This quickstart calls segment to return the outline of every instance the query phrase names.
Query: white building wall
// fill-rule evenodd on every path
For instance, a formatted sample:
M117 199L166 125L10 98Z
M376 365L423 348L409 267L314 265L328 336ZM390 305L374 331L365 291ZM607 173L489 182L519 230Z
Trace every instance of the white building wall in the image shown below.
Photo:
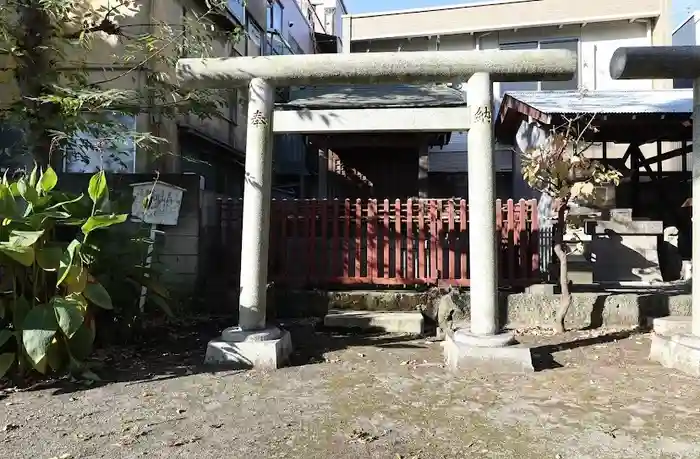
M478 35L457 35L440 38L439 50L465 50L478 49L484 50L529 43L538 43L574 39L579 41L578 49L580 66L579 73L579 87L588 90L631 89L652 89L652 80L611 80L609 73L609 63L613 53L619 46L651 46L651 30L645 22L618 21L609 23L590 24L582 27L578 25L497 32ZM467 133L453 133L450 143L443 147L435 147L430 150L430 172L466 172L467 156ZM497 146L496 162L498 171L512 170L519 173L519 164L512 151L507 147ZM525 82L504 84L494 83L494 94L496 101L495 114L505 91L524 90L537 90L540 86L535 82ZM428 50L429 45L416 49L417 38L413 38L410 46L403 45L403 50ZM392 40L391 44L382 42L383 51L396 50L397 40ZM614 156L620 149L624 153L626 146L614 147L609 147L608 153ZM593 156L601 155L600 149L592 148ZM380 42L372 42L372 52ZM523 188L516 183L514 193Z
M554 47L554 42L578 40L579 65L578 90L653 89L652 80L611 80L609 72L610 59L617 48L624 46L649 46L653 45L651 24L646 20L635 21L619 21L581 25L572 25L469 34L360 41L351 43L351 52L428 51L471 50L475 49L484 50L523 46ZM429 167L431 172L467 172L467 134L463 132L453 132L449 144L442 147L435 147L430 150ZM520 176L519 160L510 147L497 145L496 166L499 171L514 171L514 197L529 197L532 193ZM540 90L539 82L505 83L494 83L494 113L496 113L504 92L509 91ZM607 144L607 157L622 156L628 146ZM656 145L648 145L641 148L646 157L656 155ZM594 157L602 157L602 146L593 146L588 153ZM668 167L664 164L664 170L674 170Z
M700 45L700 10L694 13L675 29L672 34L672 45ZM674 88L692 88L692 80L674 80Z

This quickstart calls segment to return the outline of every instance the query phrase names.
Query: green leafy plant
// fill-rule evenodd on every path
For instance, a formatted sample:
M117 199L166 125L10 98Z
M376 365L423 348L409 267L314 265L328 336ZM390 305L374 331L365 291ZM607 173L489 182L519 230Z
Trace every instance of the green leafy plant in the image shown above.
M10 182L6 174L0 183L0 267L2 271L0 282L0 378L13 369L23 373L33 369L43 374L53 371L67 371L90 378L91 374L84 364L91 351L95 336L94 309L112 310L114 306L110 294L91 272L96 257L90 255L97 234L126 221L128 215L110 213L107 182L104 170L95 174L90 178L87 195L74 195L56 190L58 178L50 166L44 170L35 167L29 175Z

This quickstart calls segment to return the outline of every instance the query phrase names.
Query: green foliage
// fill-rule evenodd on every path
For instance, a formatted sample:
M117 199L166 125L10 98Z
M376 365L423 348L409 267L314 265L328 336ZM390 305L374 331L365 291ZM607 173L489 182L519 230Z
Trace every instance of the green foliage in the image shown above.
M27 165L26 157L32 158L41 165L58 164L64 154L86 161L88 151L102 151L104 160L119 163L125 144L132 142L144 152L158 154L167 139L159 134L160 126L183 115L202 118L225 116L221 112L231 99L231 91L203 90L183 90L176 85L173 69L178 58L185 56L218 57L240 39L242 31L226 22L226 0L207 0L203 9L190 8L180 20L172 24L150 16L147 2L132 0L3 0L0 10L0 54L7 58L0 73L0 84L14 84L19 90L19 97L0 107L0 123L22 130L21 139L13 149L21 158L13 157L16 166ZM148 115L149 126L126 126L125 117ZM54 178L46 177L42 186L50 187Z
M95 174L90 181L88 196L80 195L76 196L54 190L58 181L53 170L35 168L29 176L24 176L15 181L4 179L0 185L0 267L2 274L0 281L0 378L16 367L19 371L33 369L42 373L67 370L79 374L85 373L84 359L89 355L95 336L95 312L101 310L111 311L115 308L111 295L99 279L106 263L115 261L105 255L100 270L97 262L104 251L101 242L109 239L108 235L119 232L106 230L125 222L127 214L103 213L97 203L105 201L107 194L107 183L103 172ZM121 273L129 268L117 268L127 262L137 263L133 260L121 260L113 265L112 271ZM72 234L73 240L63 241L58 233Z

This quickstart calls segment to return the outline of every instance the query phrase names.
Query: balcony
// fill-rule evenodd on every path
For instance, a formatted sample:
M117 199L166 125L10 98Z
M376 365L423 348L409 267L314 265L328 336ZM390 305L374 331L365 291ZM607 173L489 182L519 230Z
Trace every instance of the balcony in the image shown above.
M282 36L279 32L275 30L267 31L267 47L270 51L270 55L286 55L305 54L303 50L293 37L289 36L286 38Z

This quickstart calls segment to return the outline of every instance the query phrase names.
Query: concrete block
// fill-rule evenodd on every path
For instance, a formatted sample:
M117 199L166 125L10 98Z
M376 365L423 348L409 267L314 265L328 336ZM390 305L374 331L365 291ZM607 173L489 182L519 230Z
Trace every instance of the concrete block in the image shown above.
M653 332L660 335L668 335L668 336L680 334L690 334L692 327L692 318L688 316L670 316L666 317L653 318Z
M693 376L700 377L700 337L680 334L676 335L661 335L653 332L649 359L660 363L665 367L675 369Z
M534 367L531 349L520 345L490 347L461 342L455 340L454 336L447 336L444 342L442 343L446 366L453 371L457 371L462 369L473 368L480 363L487 363L496 364L489 367L497 370L510 372L515 371L521 371L530 372L534 371Z
M423 334L424 319L420 312L384 312L362 311L346 311L332 310L324 317L324 325L328 327L370 329L377 329L392 333L400 333Z
M208 343L205 359L205 364L225 364L234 368L241 368L245 369L252 368L269 370L281 368L287 363L292 352L292 344L290 332L282 329L279 338L266 340L227 341L222 338L213 340Z
M555 290L556 284L533 284L525 288L525 294L548 295L555 295Z

